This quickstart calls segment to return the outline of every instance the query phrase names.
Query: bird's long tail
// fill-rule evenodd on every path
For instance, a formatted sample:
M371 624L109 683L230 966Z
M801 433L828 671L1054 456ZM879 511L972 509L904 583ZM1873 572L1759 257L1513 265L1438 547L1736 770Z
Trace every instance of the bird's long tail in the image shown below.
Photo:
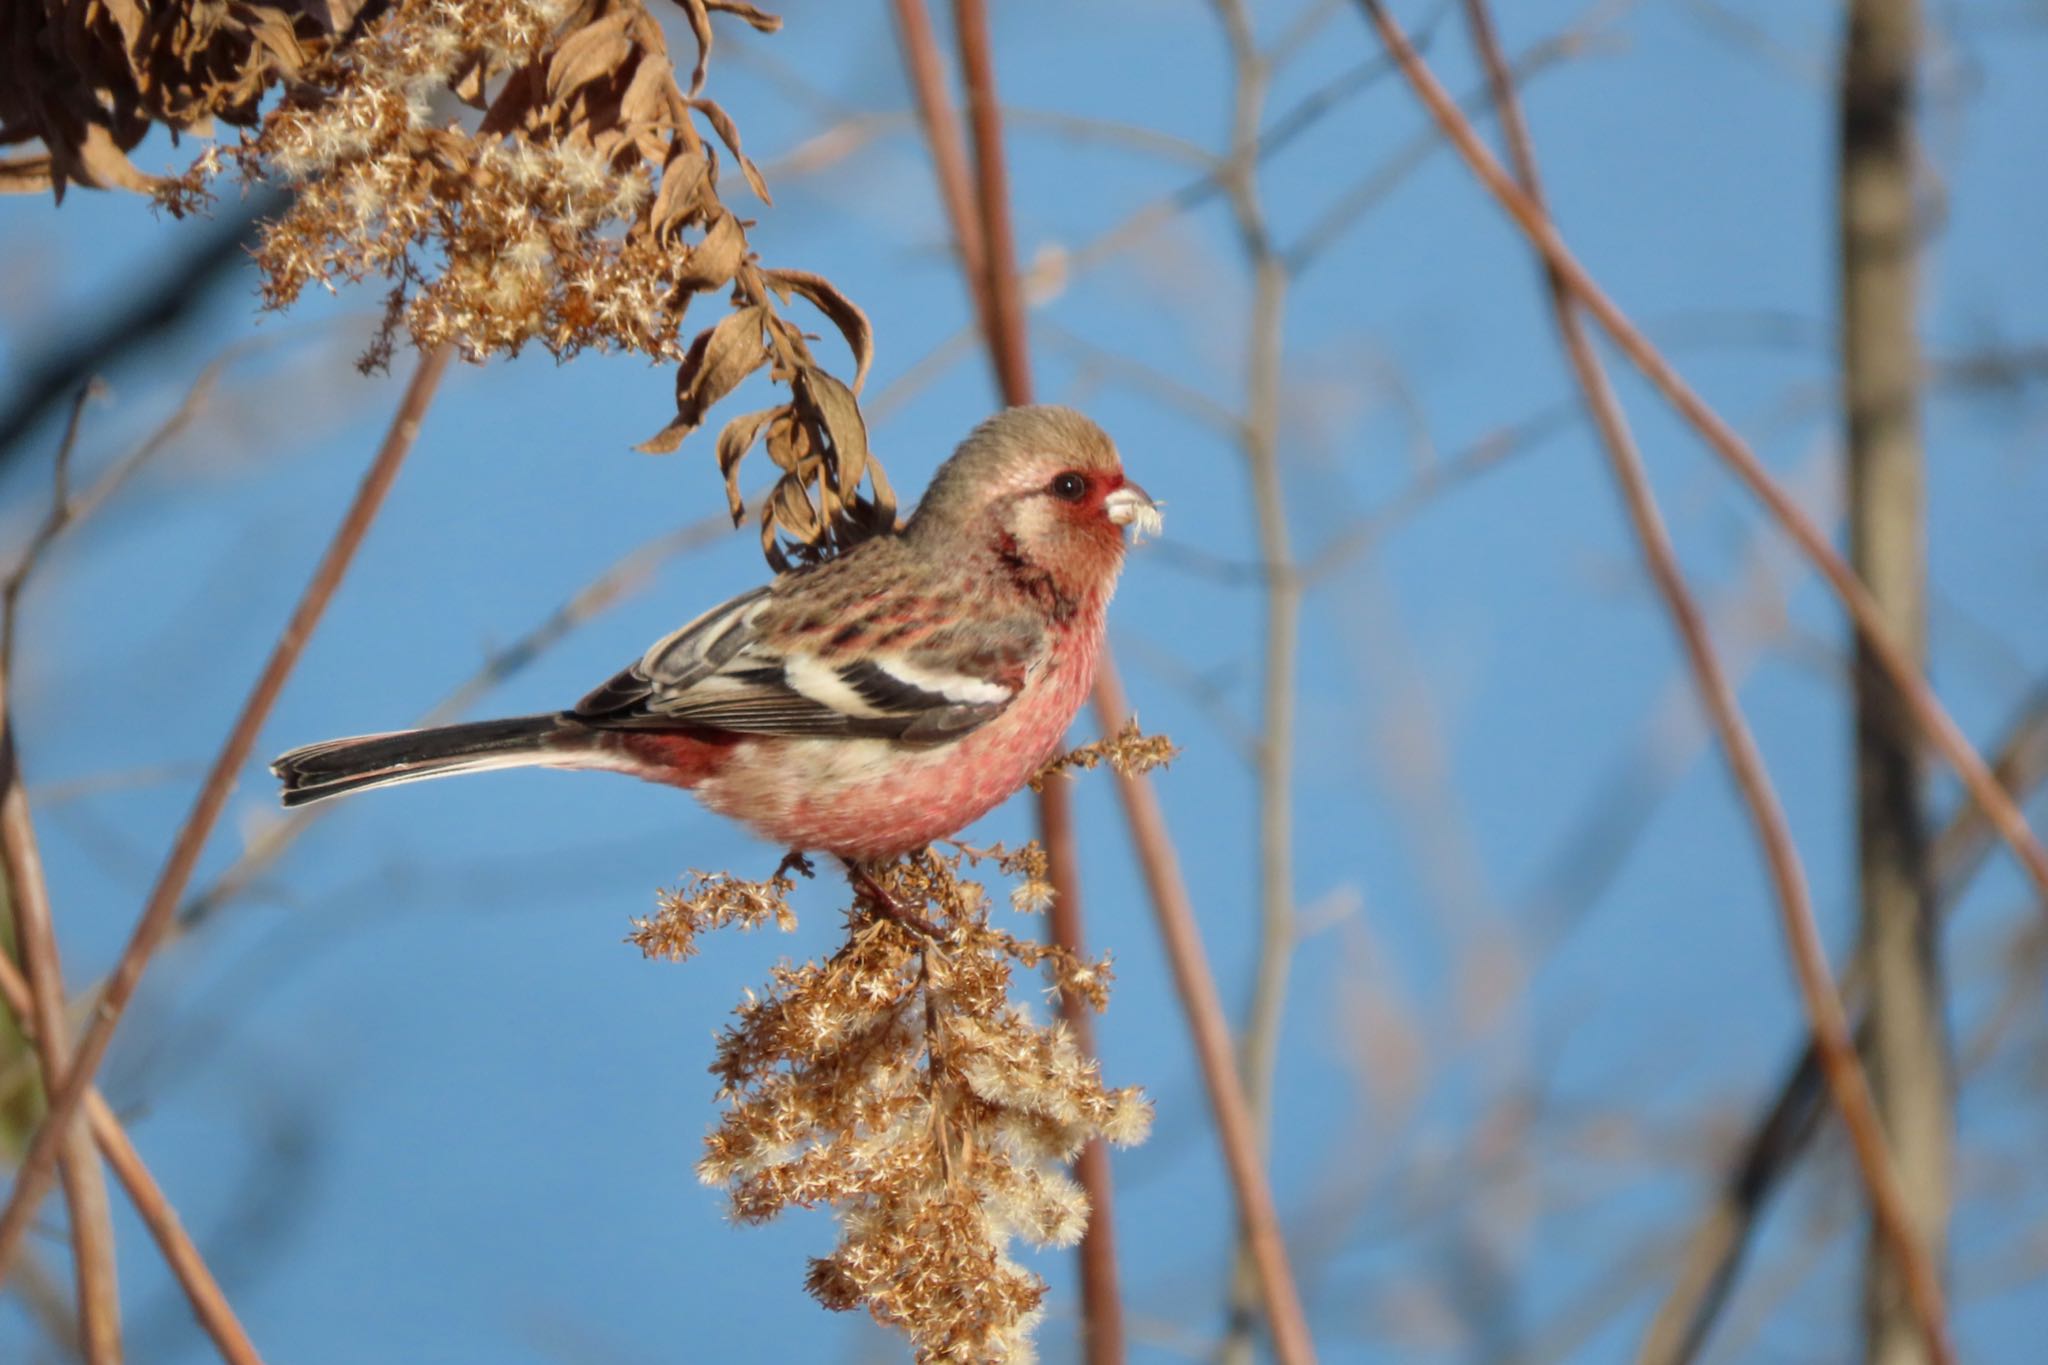
M566 758L580 729L560 715L547 714L468 723L436 728L335 739L292 750L273 761L272 770L283 781L282 804L291 808L362 789L480 770L557 763Z

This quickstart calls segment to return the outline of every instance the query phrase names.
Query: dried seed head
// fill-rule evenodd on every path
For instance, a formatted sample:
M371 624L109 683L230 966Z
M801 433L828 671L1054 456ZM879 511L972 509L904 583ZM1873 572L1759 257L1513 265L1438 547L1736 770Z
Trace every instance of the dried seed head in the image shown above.
M1108 1090L1063 1025L1041 1025L1010 996L1014 968L1044 966L1057 987L1105 1001L1107 968L991 927L987 892L959 872L964 861L990 859L1029 878L1043 876L1044 854L1031 847L913 856L879 876L887 896L940 929L932 941L862 899L846 943L826 961L776 968L764 993L748 995L719 1044L714 1068L728 1109L706 1140L698 1174L727 1188L735 1217L758 1222L793 1206L831 1206L841 1234L832 1254L812 1262L806 1286L829 1309L861 1308L907 1335L920 1362L1026 1361L1046 1285L1009 1256L1017 1239L1037 1247L1071 1246L1086 1228L1088 1202L1064 1166L1090 1137L1138 1141L1149 1124L1150 1108L1134 1090ZM788 883L751 884L698 875L684 891L665 896L662 915L636 926L635 940L651 953L685 955L698 928L779 918Z

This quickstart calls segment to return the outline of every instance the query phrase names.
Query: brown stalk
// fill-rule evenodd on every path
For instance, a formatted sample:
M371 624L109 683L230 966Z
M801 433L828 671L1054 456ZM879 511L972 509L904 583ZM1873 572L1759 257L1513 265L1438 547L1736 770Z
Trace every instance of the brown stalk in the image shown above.
M1098 1137L1087 1142L1073 1164L1075 1176L1090 1198L1090 1218L1079 1255L1083 1359L1090 1365L1114 1365L1123 1360L1126 1336L1117 1270L1112 1177L1108 1146ZM1072 815L1072 785L1064 779L1044 783L1037 797L1041 844L1048 850L1049 875L1054 894L1049 914L1052 941L1086 962L1084 926ZM1092 1006L1076 993L1062 991L1058 1001L1059 1014L1083 1057L1097 1057Z
M1023 305L1018 285L1006 166L1002 142L1002 118L996 89L988 24L984 0L954 0L953 9L974 158L974 202L978 211L982 249L980 293L986 337L1005 401L1013 406L1034 401Z
M1242 0L1216 0L1234 68L1231 144L1221 176L1252 280L1244 417L1238 437L1249 470L1265 599L1261 714L1255 750L1258 811L1259 938L1250 1007L1238 1050L1240 1072L1262 1159L1269 1157L1277 1064L1296 937L1293 875L1291 786L1295 693L1302 584L1294 562L1279 464L1279 427L1284 314L1290 271L1274 246L1261 202L1256 170L1261 116L1272 68L1258 50L1250 15ZM1258 1299L1258 1278L1249 1239L1241 1226L1233 1266L1223 1360L1233 1365L1251 1360Z
M1789 1175L1817 1132L1822 1100L1817 1054L1809 1037L1739 1148L1736 1158L1686 1242L1684 1258L1638 1352L1639 1365L1680 1365L1697 1357L1728 1298L1757 1224L1771 1196ZM1952 910L1996 842L1996 835L1978 806L1965 802L1928 846L1933 908L1939 917ZM2048 780L2048 688L2042 688L2022 710L1998 748L1994 768L2002 784L2022 802ZM1858 995L1864 974L1854 964L1843 980L1845 997Z
M1867 1187L1877 1223L1903 1274L1905 1290L1932 1359L1953 1361L1941 1283L1917 1235L1849 1029L1849 1018L1834 987L1800 861L1776 794L1694 598L1683 576L1625 415L1560 271L1545 266L1557 326L1611 463L1652 575L1681 639L1769 865L1788 944L1823 1069ZM1534 148L1484 0L1466 0L1465 13L1493 84L1509 153L1529 202L1544 214ZM1372 9L1384 29L1390 23L1375 3Z
M87 383L75 398L56 458L55 488L52 509L0 592L0 861L4 865L7 899L29 996L15 1011L25 1033L33 1033L45 1096L56 1092L64 1082L70 1058L64 1014L65 988L36 832L19 764L12 722L12 644L19 597L41 551L63 527L70 501L68 473L85 405L94 389ZM90 1365L117 1365L123 1357L119 1287L111 1215L103 1173L86 1132L69 1132L58 1153L71 1234L81 1352Z
M151 1234L191 1304L194 1314L224 1360L233 1365L261 1365L261 1358L191 1238L103 1096L96 1088L88 1090L83 1103L84 1118L92 1139L130 1196L130 1201ZM31 990L27 981L11 961L0 955L0 994L18 1019L33 1025Z
M1285 1245L1237 1073L1228 1027L1201 945L1175 853L1151 788L1145 777L1118 777L1118 789L1128 816L1205 1077L1242 1221L1247 1227L1267 1298L1276 1354L1284 1365L1312 1362L1314 1353L1287 1259ZM967 74L970 114L975 112L976 69L984 93L979 107L988 132L977 132L977 145L1000 157L1000 125L989 62L985 15L973 0L956 0L956 20ZM1007 268L987 267L976 288L992 288L1013 301L1005 312L993 299L979 304L991 346L1014 347L1013 359L997 362L1000 377L1022 380L1021 392L1029 392L1028 358L1024 349L1023 316L1013 261ZM1101 733L1115 734L1128 714L1113 660L1106 651L1098 669L1094 704ZM1004 226L1001 236L983 227L989 254L1010 254L1006 194L984 190L976 196L946 191L946 203L993 203ZM910 62L912 81L942 79L937 61ZM1047 848L1055 870L1061 865L1055 850ZM1084 1280L1087 1275L1088 1240L1084 1240ZM1103 1335L1090 1332L1091 1351ZM932 107L944 109L942 93Z
M1677 631L1766 859L1823 1073L1849 1136L1879 1229L1901 1270L1903 1286L1931 1358L1952 1361L1942 1287L1915 1229L1829 967L1800 861L1769 775L1744 719L1701 612L1685 580L1619 400L1602 366L1560 270L1545 266L1560 335L1619 484L1649 571ZM1465 0L1468 23L1494 89L1502 130L1523 192L1538 214L1546 214L1531 139L1484 0ZM1368 0L1368 8L1396 56L1398 35L1381 6Z
M1256 1127L1237 1074L1235 1053L1226 1018L1207 960L1181 869L1154 790L1145 777L1117 775L1117 786L1151 897L1215 1117L1227 1169L1264 1291L1275 1356L1284 1365L1313 1362L1315 1351L1289 1265L1287 1251L1257 1141ZM1113 660L1105 656L1098 670L1094 699L1098 725L1104 733L1117 733L1130 714Z
M1574 255L1544 211L1522 191L1484 146L1473 126L1415 52L1379 0L1358 0L1431 114L1477 178L1556 272L1559 279L1617 346L1762 503L1840 599L1876 663L1907 704L1919 729L1957 773L1971 798L1981 805L2048 907L2048 855L2016 807L1891 634L1866 587L1733 428L1685 382L1672 365L1601 288Z
M920 123L935 164L939 189L954 238L973 310L986 335L983 292L986 271L981 223L972 196L972 179L959 128L947 94L947 76L924 0L892 0Z
M56 1092L22 1162L0 1221L0 1283L15 1260L37 1205L54 1175L56 1158L120 1020L152 956L173 924L178 906L200 854L269 713L371 525L412 444L453 351L445 345L422 357L371 467L241 709L206 778L131 935L99 999L62 1087Z
M962 179L967 169L944 93L943 74L934 48L912 67L949 213L955 214L955 234L1003 401L1014 406L1033 401L1026 321L1018 283L1001 124L986 13L981 0L955 0L953 10L973 151L972 194ZM1083 1350L1089 1365L1118 1365L1126 1358L1121 1297L1115 1254L1113 1184L1107 1148L1099 1138L1088 1142L1074 1165L1074 1176L1089 1197L1090 1217L1079 1248ZM1071 790L1064 781L1045 783L1036 795L1040 833L1056 895L1050 928L1055 944L1085 961L1078 855L1071 814ZM1087 1058L1096 1056L1088 1003L1062 994L1061 1013L1071 1026L1079 1016L1076 1044ZM921 4L904 0L899 9L917 9L927 42L931 32Z

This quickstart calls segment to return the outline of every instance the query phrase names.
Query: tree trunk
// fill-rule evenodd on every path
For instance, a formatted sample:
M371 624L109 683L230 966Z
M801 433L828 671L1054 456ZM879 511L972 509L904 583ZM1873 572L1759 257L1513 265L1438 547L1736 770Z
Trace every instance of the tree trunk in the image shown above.
M1840 113L1841 355L1847 450L1851 558L1896 637L1925 657L1924 482L1919 410L1920 359L1915 333L1917 228L1912 123L1919 26L1918 0L1850 0L1843 57ZM1928 885L1918 742L1898 696L1859 640L1855 668L1856 795L1862 944L1872 985L1868 1059L1872 1084L1913 1222L1937 1266L1943 1262L1951 1151L1951 1097L1939 954ZM1868 1243L1864 1289L1865 1360L1907 1365L1927 1358L1891 1258L1874 1232Z

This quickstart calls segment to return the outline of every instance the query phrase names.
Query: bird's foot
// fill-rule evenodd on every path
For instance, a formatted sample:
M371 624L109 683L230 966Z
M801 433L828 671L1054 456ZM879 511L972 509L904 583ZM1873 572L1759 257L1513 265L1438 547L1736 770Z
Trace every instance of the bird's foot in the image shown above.
M930 919L906 906L877 880L868 868L859 863L848 863L849 879L858 891L865 895L873 909L927 939L936 942L944 938L944 931Z

